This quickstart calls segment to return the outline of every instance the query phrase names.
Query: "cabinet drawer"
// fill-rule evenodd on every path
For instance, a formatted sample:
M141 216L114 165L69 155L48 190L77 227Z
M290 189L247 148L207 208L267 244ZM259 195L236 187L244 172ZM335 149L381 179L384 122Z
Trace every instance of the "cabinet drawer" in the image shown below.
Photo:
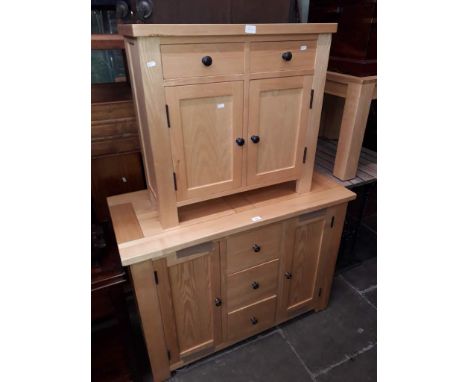
M257 303L243 308L228 314L228 339L232 340L233 339L245 337L269 328L275 323L275 314L277 297L273 296Z
M227 238L227 273L229 274L261 264L265 262L279 258L282 228L282 224L274 224L262 228L240 234Z
M294 41L272 42L257 42L251 44L250 59L250 71L253 73L291 70L310 69L314 68L316 45L316 40L310 40L308 41ZM288 61L286 55L290 52L290 58ZM284 53L285 58L282 57Z
M244 71L244 45L241 43L221 43L217 44L188 44L166 45L161 45L161 54L163 70L163 78L170 79L190 77L208 76L234 74L242 74ZM208 66L201 61L205 57L211 58L211 62Z
M227 277L227 300L228 312L238 309L244 306L249 305L277 294L278 265L280 260L275 260L234 274Z

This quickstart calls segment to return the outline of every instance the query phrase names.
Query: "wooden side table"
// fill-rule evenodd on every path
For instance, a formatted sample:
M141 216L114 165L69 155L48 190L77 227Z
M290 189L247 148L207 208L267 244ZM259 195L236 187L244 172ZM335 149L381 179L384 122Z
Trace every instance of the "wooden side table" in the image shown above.
M335 161L333 171L333 175L341 180L348 180L356 177L362 144L371 103L373 99L377 99L377 76L360 77L328 71L325 88L325 93L344 98L343 112L340 125L338 143ZM329 133L324 135L328 138L331 138Z

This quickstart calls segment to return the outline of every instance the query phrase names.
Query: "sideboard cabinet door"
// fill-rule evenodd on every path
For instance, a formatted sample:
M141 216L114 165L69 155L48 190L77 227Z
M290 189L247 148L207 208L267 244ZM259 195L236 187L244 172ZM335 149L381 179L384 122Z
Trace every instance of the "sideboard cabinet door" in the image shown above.
M220 343L222 334L221 325L221 309L219 258L219 244L215 243L212 250L204 255L189 256L184 262L183 256L179 259L168 261L168 272L172 304L177 335L178 347L181 359L197 355L206 351L212 351L214 347Z
M302 222L298 219L294 219L288 222L286 248L283 269L283 286L281 308L279 314L281 319L286 319L298 313L313 308L315 303L318 299L320 292L317 286L319 263L326 250L327 244L326 238L328 230L326 229L327 215L324 214L308 221Z
M173 164L177 189L177 202L237 188L241 186L242 146L235 142L237 138L242 138L243 112L243 82L239 81L217 83L166 87L166 98L168 109Z
M300 175L304 151L304 147L299 147L299 142L304 142L312 87L312 76L298 76L280 78L255 80L251 81L250 88L248 138L248 148L247 181L249 185L258 184L270 184L297 179Z

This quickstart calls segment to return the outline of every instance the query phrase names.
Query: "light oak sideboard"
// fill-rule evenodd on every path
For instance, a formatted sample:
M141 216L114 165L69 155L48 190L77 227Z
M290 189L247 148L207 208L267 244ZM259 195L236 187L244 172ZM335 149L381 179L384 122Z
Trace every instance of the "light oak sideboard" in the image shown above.
M337 28L337 24L179 25L128 25L119 25L119 31L124 37L132 87L137 110L147 182L158 206L160 221L163 227L176 227L179 222L178 208L189 204L288 181L296 181L296 192L305 193L311 189L315 152L318 134L331 38Z
M110 197L108 202L123 266L129 266L154 380L162 381L170 377L171 371L310 310L320 311L327 306L345 217L347 203L355 198L355 194L317 172L313 180L312 190L306 193L296 193L294 181L275 185L180 208L180 224L176 228L162 229L155 202L149 190Z

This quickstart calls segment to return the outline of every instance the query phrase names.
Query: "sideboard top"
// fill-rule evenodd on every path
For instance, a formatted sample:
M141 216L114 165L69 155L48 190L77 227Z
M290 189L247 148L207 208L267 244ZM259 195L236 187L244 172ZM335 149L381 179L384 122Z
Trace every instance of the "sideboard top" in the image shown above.
M337 32L337 23L276 23L272 24L175 24L119 24L118 29L119 33L124 36L133 37L163 36L219 36L264 35L312 34L333 33Z
M296 193L294 182L286 183L186 206L179 210L180 224L175 228L162 229L158 217L158 213L150 192L145 190L109 197L108 202L122 264L126 266L150 259L156 259L185 248L275 222L342 203L355 199L356 194L316 171L313 176L312 191L302 194ZM254 218L261 217L260 221Z

